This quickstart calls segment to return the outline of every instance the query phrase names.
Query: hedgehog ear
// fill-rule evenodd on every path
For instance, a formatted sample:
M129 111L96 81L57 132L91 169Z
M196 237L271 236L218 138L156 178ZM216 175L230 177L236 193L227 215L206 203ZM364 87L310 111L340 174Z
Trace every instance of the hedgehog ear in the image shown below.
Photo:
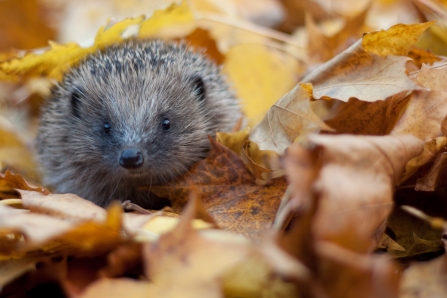
M198 99L198 100L202 101L205 97L205 86L203 81L201 77L199 76L194 76L192 79L193 84L194 92Z
M81 94L80 90L76 89L73 89L73 91L71 93L70 101L73 114L75 117L80 118L80 113Z

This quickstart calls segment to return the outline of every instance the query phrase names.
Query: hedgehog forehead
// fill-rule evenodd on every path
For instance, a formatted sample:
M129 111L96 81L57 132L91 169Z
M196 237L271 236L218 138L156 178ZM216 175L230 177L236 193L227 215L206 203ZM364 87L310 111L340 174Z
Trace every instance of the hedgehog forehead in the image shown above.
M85 90L85 105L94 112L115 119L123 124L135 122L135 126L141 126L146 123L151 125L153 121L157 121L165 114L171 114L177 111L188 111L193 108L191 104L195 99L191 83L181 72L168 68L156 74L153 70L149 69L136 75L130 75L126 73L121 75L111 74L101 77L92 77L80 83L81 89Z

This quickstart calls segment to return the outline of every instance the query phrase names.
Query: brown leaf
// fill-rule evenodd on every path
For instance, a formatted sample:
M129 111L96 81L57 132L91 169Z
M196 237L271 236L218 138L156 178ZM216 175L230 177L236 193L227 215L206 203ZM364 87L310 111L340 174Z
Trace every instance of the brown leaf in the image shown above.
M441 124L447 113L447 91L433 91L419 90L413 92L409 101L402 115L391 131L390 135L403 134L407 134L411 133L422 140L427 141L435 138L441 136Z
M399 185L401 185L416 172L417 172L420 167L426 164L432 160L447 144L447 137L439 137L425 142L424 146L424 150L422 154L412 159L408 162L406 166L404 175L402 175Z
M302 82L312 83L314 90L313 94L316 99L323 98L332 98L347 102L351 98L356 98L363 101L372 102L385 99L401 92L411 90L416 90L421 88L414 84L405 72L405 65L409 58L401 56L388 56L382 57L364 50L361 46L361 39L348 49L327 62L302 79Z
M40 257L32 256L23 257L23 258L4 260L0 261L0 285L2 288L10 282L24 273L31 270L35 269L35 265Z
M60 277L59 282L69 297L74 297L78 295L90 285L99 279L98 271L105 266L106 262L104 256L95 256L97 257L85 258L69 258L67 261L67 271L65 275Z
M115 247L119 244L124 242L125 238L121 231L122 227L122 208L119 203L114 202L110 205L107 211L107 216L105 220L100 222L92 220L82 223L66 232L61 234L47 242L42 249L53 251L61 251L65 253L79 257L89 257L98 255L108 251Z
M87 298L108 297L112 298L129 297L141 298L146 297L157 297L166 296L166 292L162 289L152 286L147 282L126 278L116 279L102 278L95 282L90 285L82 294L76 297L83 298ZM169 297L175 297L174 295Z
M183 291L186 297L220 297L220 286L219 279L225 272L236 264L242 261L248 252L248 247L242 244L213 241L201 236L192 226L191 221L194 217L196 210L193 198L186 208L184 214L175 229L165 234L161 235L158 241L153 244L146 244L144 247L144 254L146 275L154 285L165 291L166 295L175 297Z
M430 67L424 64L421 68L419 73L416 78L416 81L422 86L431 90L436 91L443 91L447 88L445 84L447 77L447 70L446 66L437 68L438 67Z
M404 272L400 289L400 298L412 298L435 297L445 297L447 294L447 287L446 256L444 255L433 260L426 262L414 264Z
M309 84L300 84L284 96L270 108L267 114L264 118L253 130L250 135L249 139L257 144L261 150L272 150L282 155L287 147L290 146L297 137L304 134L321 130L331 130L312 110L310 104L310 100L312 96L312 86Z
M414 190L421 191L434 191L437 186L442 185L446 185L445 178L447 174L447 153L443 152L436 156L432 165L426 174L418 179Z
M18 233L24 236L27 243L31 243L31 245L37 245L68 231L72 226L71 224L62 220L45 215L35 214L29 214L23 211L0 205L0 231L2 235L13 233ZM17 242L15 244L17 247L23 243Z
M100 273L100 276L105 277L120 277L130 273L136 276L143 274L142 261L142 243L131 243L131 244L120 246L107 255L108 263L107 267L103 268Z
M286 182L284 178L275 179L265 186L257 184L253 175L249 172L240 158L231 150L211 139L212 149L210 154L206 159L199 162L192 167L189 172L174 182L166 186L152 186L152 191L159 196L169 198L175 211L179 212L185 205L192 189L196 188L206 210L214 219L219 226L225 229L243 234L252 238L257 238L268 226L272 222L282 196L286 187Z
M409 100L409 97L405 97L406 92L403 92L382 101L370 102L366 102L356 99L351 99L346 103L336 103L333 109L331 118L325 121L328 125L335 129L337 133L345 133L371 135L387 135L399 118L406 105Z
M89 220L104 221L107 215L105 210L91 202L84 199L74 194L49 194L45 195L36 191L18 190L21 195L24 207L35 213L40 213L53 216L73 222L77 222Z
M319 157L321 167L314 182L304 187L317 190L320 202L314 223L316 239L330 240L342 246L358 251L367 251L370 247L369 241L378 241L383 231L385 221L393 205L392 196L394 186L400 177L407 161L422 151L422 142L413 136L392 136L376 137L341 135L337 136L323 135L310 135L307 148L297 145L290 147L286 159L286 170L292 185L301 185L302 172L311 170L308 160L309 152L315 152ZM292 198L295 202L288 208L294 208L308 204L309 198L304 190L294 186L292 190ZM287 213L292 210L285 209L281 211ZM318 168L318 163L313 166Z
M425 50L416 48L411 48L407 55L407 56L411 58L418 68L419 69L421 68L423 64L428 64L430 65L434 63L442 60L441 58L430 52Z
M20 189L39 192L45 195L50 194L48 190L44 188L35 186L25 180L21 175L15 174L7 170L5 174L0 174L0 192L3 193L8 194L16 192L17 189ZM12 197L10 195L6 197Z
M402 115L390 132L391 135L404 134L411 133L425 142L423 154L415 158L408 163L406 167L406 172L401 181L403 182L416 172L418 168L431 160L447 143L447 139L442 136L442 124L447 112L447 91L435 91L420 90L412 92L404 109L402 109Z
M272 251L269 247L265 247L261 253L257 252L250 254L241 262L229 270L223 278L223 291L224 297L259 297L266 298L271 297L280 298L299 297L299 291L294 283L291 282L298 277L302 279L303 273L308 271L297 261L282 251L278 250ZM280 261L281 264L275 263Z
M340 28L338 32L327 37L317 25L309 14L306 15L306 29L308 37L308 44L307 49L311 58L317 61L326 61L332 58L353 44L357 39L361 37L364 28L363 27L366 15L369 9L369 4L361 12L353 17L344 18L344 24L342 28Z
M398 268L388 257L382 256L368 255L358 254L328 242L319 242L316 246L317 251L320 258L320 270L319 279L324 291L328 297L341 298L356 298L360 297L371 298L381 297L386 298L394 298L398 296L399 279Z
M224 62L224 57L217 48L215 40L210 37L208 31L199 28L194 31L184 38L188 44L194 48L194 49L204 51L205 55L219 65Z

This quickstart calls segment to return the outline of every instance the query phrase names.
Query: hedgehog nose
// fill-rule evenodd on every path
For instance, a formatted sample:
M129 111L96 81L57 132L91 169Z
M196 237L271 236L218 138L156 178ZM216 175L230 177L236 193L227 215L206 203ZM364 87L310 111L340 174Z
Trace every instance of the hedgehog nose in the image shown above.
M142 154L139 149L133 148L129 148L124 150L123 150L119 159L119 162L121 166L127 169L137 168L143 165L144 159Z

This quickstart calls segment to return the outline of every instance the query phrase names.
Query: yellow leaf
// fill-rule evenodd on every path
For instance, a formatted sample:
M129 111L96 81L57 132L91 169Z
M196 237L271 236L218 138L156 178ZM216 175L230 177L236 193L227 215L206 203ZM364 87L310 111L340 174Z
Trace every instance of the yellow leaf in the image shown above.
M241 156L242 148L244 143L248 138L250 131L250 127L246 127L245 129L235 132L228 132L230 133L222 132L217 132L216 135L216 140L221 144L227 147L240 156Z
M362 42L362 46L365 51L382 56L393 55L399 55L403 56L407 54L410 49L416 42L422 33L428 28L435 23L435 20L420 24L398 24L393 26L387 30L383 30L366 34L363 38Z
M122 41L122 34L129 26L136 25L140 24L144 20L144 16L137 18L129 18L115 24L109 28L103 27L100 28L95 38L95 42L93 48L100 49L108 45Z
M0 62L0 79L5 80L17 80L24 77L43 76L54 78L60 80L66 71L86 56L104 48L112 44L117 43L123 40L122 34L130 27L134 25L140 26L139 31L141 37L151 37L164 28L171 25L182 25L193 22L193 16L185 2L179 6L173 5L165 10L155 12L152 18L144 20L144 16L137 18L130 18L117 23L109 27L103 27L99 30L95 39L95 43L90 47L84 48L75 43L69 43L62 45L50 41L50 49L41 54L35 53L29 53L22 58L16 57Z
M194 21L194 17L186 1L183 1L179 6L174 4L164 10L156 11L154 12L153 16L142 23L139 34L140 37L152 37L158 33L161 30L169 26L176 25L183 25L190 24Z
M295 58L270 49L263 45L251 45L242 45L231 48L227 54L224 66L224 71L233 83L238 96L241 100L243 111L253 125L260 121L271 106L286 93L291 90L296 83L295 79L298 74L298 63Z

